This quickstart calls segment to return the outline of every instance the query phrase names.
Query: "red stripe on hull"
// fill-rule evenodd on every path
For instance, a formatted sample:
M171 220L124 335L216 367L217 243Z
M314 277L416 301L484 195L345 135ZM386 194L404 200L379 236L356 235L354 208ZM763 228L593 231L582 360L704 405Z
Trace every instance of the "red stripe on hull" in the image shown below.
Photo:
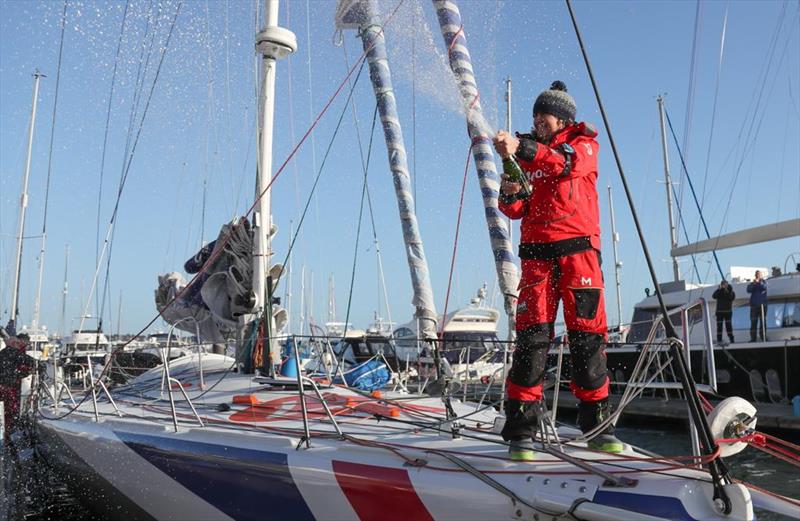
M339 485L361 521L433 521L433 518L415 491L406 470L333 460L332 464L333 470Z

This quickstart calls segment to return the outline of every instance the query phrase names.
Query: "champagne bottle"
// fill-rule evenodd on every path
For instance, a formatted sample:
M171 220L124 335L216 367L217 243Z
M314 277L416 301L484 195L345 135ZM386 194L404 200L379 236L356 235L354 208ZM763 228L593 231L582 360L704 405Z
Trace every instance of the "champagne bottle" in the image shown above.
M526 198L530 196L532 188L518 162L512 155L502 160L504 173L507 177L509 181L520 184L521 188L517 195L521 198Z

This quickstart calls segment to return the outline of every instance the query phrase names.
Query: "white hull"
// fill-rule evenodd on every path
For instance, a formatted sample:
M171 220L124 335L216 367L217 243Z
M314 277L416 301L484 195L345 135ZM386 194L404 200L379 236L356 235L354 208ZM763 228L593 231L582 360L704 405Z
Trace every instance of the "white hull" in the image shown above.
M114 395L121 417L106 399L98 402L99 422L95 418L91 397L65 419L39 419L38 426L46 459L101 489L111 504L132 508L123 518L192 519L534 519L536 514L568 519L571 509L580 508L580 519L643 519L653 518L710 519L753 519L748 491L739 485L728 487L735 506L732 516L716 515L706 473L684 468L655 474L647 471L661 469L666 465L629 450L621 457L587 451L584 445L565 446L566 453L599 469L636 480L629 486L607 486L606 479L541 451L533 463L512 462L506 458L506 448L490 430L496 413L491 409L462 420L464 437L454 440L446 427L440 432L430 426L444 420L441 400L430 398L384 401L336 387L321 390L346 438L339 437L316 396L306 388L312 446L296 449L304 431L297 390L269 390L249 376L225 373L232 360L221 356L204 355L205 391L201 391L196 356L174 361L172 371L185 386L205 426L201 426L178 390L174 392L179 428L175 433L167 392L160 393L160 369L151 370ZM474 406L454 402L458 415L474 412ZM58 413L43 408L46 416L64 415L63 405ZM561 427L559 435L568 436L576 431Z

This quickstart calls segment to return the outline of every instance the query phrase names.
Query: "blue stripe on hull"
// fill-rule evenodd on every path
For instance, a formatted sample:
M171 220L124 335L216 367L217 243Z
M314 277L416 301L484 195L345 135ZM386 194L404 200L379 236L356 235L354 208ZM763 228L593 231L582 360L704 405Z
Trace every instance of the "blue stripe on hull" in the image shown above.
M640 494L616 492L605 490L598 490L593 501L600 504L640 513L677 521L696 521L686 510L683 504L678 498Z
M290 476L287 454L238 448L185 440L175 437L162 437L114 431L116 435L129 447L146 460L201 498L234 519L259 521L314 520L313 516Z

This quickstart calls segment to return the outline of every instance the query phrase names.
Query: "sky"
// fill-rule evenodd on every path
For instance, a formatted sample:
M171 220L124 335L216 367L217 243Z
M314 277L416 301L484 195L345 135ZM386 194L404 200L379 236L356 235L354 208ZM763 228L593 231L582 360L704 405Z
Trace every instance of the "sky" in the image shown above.
M252 205L255 178L256 66L256 3L248 0L99 2L67 0L63 40L61 32L63 1L0 0L0 322L9 320L17 226L35 69L42 72L33 144L20 293L20 324L31 323L35 298L48 177L49 187L40 322L54 332L76 328L81 314L103 315L106 332L135 332L157 315L153 296L159 274L177 270L203 243L214 239L222 224ZM796 1L577 1L573 4L658 277L664 282L672 278L657 95L662 95L711 235L800 217L800 4ZM287 302L287 281L291 280L291 327L296 331L301 313L321 324L328 320L330 280L334 289L336 318L365 328L376 314L400 324L412 319L412 290L384 141L379 126L370 140L375 99L366 72L352 86L352 105L346 106L348 84L274 182L272 194L276 258L285 258L292 230L300 230L291 258L292 274L277 291ZM404 0L385 30L419 222L437 311L444 309L463 175L468 171L449 309L465 304L486 283L491 303L502 309L475 168L468 156L469 142L432 4L424 0ZM619 243L622 321L629 321L632 307L652 285L602 121L565 4L557 1L462 0L459 4L486 117L493 129L505 126L505 78L512 77L512 128L528 131L534 98L554 80L563 80L578 103L578 117L600 128L599 190L608 322L617 323L608 188L612 191ZM298 52L278 64L273 158L275 171L285 161L362 52L355 31L335 32L333 0L293 0L281 3L280 23L297 34ZM784 266L790 253L800 262L800 238L718 252L723 271L733 266ZM679 244L705 238L674 141L669 135L669 160L681 216ZM681 275L691 282L716 283L720 279L710 254L680 260ZM109 264L97 261L120 193ZM371 154L367 176L372 209L359 210L364 176L361 154ZM393 12L398 2L380 0L382 13ZM378 272L378 251L384 268L386 295ZM65 272L68 285L65 313L61 313ZM309 212L299 227L302 210L309 199ZM313 180L321 168L319 184L312 194ZM150 330L168 328L159 320Z

